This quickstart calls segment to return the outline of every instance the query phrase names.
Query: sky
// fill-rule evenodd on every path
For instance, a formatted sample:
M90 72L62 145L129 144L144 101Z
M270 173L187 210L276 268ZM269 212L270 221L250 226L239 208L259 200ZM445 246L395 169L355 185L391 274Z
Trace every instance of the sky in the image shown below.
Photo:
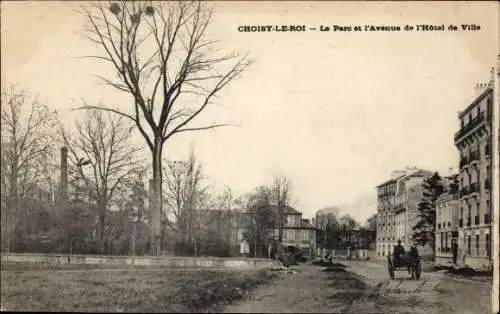
M489 71L495 65L499 41L499 11L497 2L390 2L228 2L215 2L215 17L210 29L211 36L222 40L220 48L229 52L235 49L250 56L256 62L221 95L218 106L205 112L199 121L233 122L240 126L199 133L184 133L168 142L163 155L170 159L185 159L191 146L203 164L206 174L220 186L229 186L236 195L245 194L261 184L270 184L276 174L286 175L292 182L295 207L309 219L320 208L334 206L362 221L376 212L375 186L388 179L394 170L414 166L447 174L449 168L458 166L458 153L452 138L459 126L457 114L475 98L474 84L489 80ZM19 2L1 2L1 67L2 89L10 82L39 93L50 107L58 110L61 119L70 126L78 115L72 110L84 99L90 102L102 101L109 105L126 107L127 100L108 87L97 84L94 74L106 74L107 68L96 62L75 58L93 52L93 46L78 34L83 28L85 20L76 12L77 2ZM297 33L258 32L250 33L238 32L239 25L306 25L310 27L333 25L374 25L457 24L459 31L397 32L329 32L309 31ZM460 24L475 24L481 27L476 31L460 31ZM134 140L143 145L143 140L138 136Z

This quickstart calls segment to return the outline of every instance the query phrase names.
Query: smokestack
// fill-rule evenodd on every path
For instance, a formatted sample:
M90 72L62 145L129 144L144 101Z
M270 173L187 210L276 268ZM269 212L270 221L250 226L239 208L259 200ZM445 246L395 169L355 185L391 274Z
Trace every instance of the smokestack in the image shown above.
M60 201L61 205L67 205L68 201L68 173L67 152L67 147L63 147L61 148L61 152L60 183L60 190L59 188L60 196Z

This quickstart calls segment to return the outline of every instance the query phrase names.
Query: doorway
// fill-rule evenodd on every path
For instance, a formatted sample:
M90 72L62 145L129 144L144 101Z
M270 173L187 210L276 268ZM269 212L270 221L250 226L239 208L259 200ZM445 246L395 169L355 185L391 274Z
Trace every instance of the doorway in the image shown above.
M455 264L456 266L457 262L458 250L458 245L456 239L453 239L452 244L452 250L453 260L453 264Z

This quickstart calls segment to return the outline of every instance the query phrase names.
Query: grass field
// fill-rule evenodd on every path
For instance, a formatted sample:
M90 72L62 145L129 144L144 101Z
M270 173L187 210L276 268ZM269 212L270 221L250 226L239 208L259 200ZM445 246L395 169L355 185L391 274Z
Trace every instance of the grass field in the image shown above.
M1 301L3 310L24 311L66 311L99 312L218 312L225 305L244 296L250 290L273 279L275 275L266 270L236 270L178 269L114 268L106 269L102 267L84 268L59 266L55 269L41 266L16 264L17 265L2 265L1 278Z

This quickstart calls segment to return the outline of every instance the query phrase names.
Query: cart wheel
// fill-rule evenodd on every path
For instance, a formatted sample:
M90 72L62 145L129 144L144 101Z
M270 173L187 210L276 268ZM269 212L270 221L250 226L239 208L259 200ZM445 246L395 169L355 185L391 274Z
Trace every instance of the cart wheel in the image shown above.
M417 280L420 280L421 276L421 262L419 259L416 263L415 268L415 276Z

